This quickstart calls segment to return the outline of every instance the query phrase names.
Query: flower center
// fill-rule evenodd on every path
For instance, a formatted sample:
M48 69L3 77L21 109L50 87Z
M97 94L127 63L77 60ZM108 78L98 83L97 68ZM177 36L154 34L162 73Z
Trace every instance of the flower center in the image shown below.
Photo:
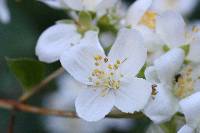
M186 66L181 72L180 74L176 75L176 81L175 86L173 91L174 91L175 96L176 96L181 99L186 97L190 95L194 92L194 80L192 78L192 67L190 66Z
M107 93L110 89L117 90L120 88L120 82L121 79L124 75L119 72L119 68L120 66L125 60L123 61L117 60L113 63L111 63L111 62L107 57L103 57L99 55L95 55L97 56L94 56L94 64L95 66L91 73L91 74L88 79L92 84L93 85L99 88L103 88L102 93L101 91L102 96L106 95Z
M156 19L157 13L156 13L152 11L147 11L143 16L139 23L140 24L146 25L147 27L151 29L155 29L155 27L156 23L155 25Z

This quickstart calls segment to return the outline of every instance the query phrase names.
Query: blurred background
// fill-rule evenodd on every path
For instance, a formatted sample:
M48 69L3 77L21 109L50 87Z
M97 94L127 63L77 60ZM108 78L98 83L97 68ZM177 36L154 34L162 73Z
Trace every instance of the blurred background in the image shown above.
M22 57L26 57L30 58L37 59L34 52L35 47L37 39L43 30L50 26L54 24L56 20L67 18L66 14L63 11L55 10L41 3L34 0L8 0L8 6L11 13L11 22L5 25L0 23L0 98L12 99L16 99L20 97L22 93L22 90L14 75L9 70L4 57L15 58ZM16 120L14 128L15 133L47 133L44 127L42 120L45 116L34 115L27 113L19 113L19 111L16 115ZM49 88L36 95L28 101L31 105L42 106L42 101L44 96L51 92L56 91L56 83L52 83L46 87ZM10 117L11 112L6 110L0 109L0 133L7 133L8 124ZM149 123L149 120L143 121L138 121L134 122L132 128L128 132L140 133L144 133ZM188 20L192 21L200 19L200 3L188 18ZM45 76L54 70L58 68L59 64L55 63L50 65L45 64L46 70ZM112 129L110 129L106 132L111 133L117 133L123 132ZM133 0L126 0L127 4L133 3Z

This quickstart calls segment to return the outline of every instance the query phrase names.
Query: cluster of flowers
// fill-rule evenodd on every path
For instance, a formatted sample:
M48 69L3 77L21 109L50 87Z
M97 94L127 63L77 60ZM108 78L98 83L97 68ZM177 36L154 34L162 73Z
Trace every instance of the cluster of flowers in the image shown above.
M74 79L78 81L81 89L75 101L75 106L78 116L83 119L89 121L97 121L105 117L114 107L125 113L132 113L141 111L155 123L158 124L170 120L177 112L181 113L185 116L186 122L184 126L177 132L182 133L187 133L199 131L200 117L200 47L200 28L198 24L193 24L187 25L180 13L184 14L188 14L192 2L188 0L183 6L183 0L171 1L167 4L162 0L138 0L129 7L127 7L117 0L43 0L42 1L52 7L56 8L69 10L69 15L73 19L69 20L61 20L42 33L37 43L36 50L36 54L39 58L39 60L47 63L51 63L59 60L62 66ZM174 9L173 4L178 7ZM65 87L69 89L74 89L69 87Z

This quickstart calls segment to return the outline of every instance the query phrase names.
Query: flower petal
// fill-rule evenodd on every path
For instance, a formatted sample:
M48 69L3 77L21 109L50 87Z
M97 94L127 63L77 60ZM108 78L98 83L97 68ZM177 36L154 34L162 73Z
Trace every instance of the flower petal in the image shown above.
M192 128L187 125L185 125L180 129L179 130L177 133L194 133Z
M174 79L175 74L177 74L183 63L184 59L184 51L182 49L178 48L175 48L171 50L164 55L159 58L155 60L154 64L157 71L158 76L161 82L164 83L168 84L170 85Z
M129 25L133 26L133 27L137 25L145 13L150 7L152 3L152 0L138 0L132 4L129 9L126 17L126 23Z
M69 51L64 52L61 56L60 60L62 65L74 78L80 82L87 84L89 84L89 79L88 79L91 74L92 71L95 66L94 58L96 55L105 56L103 49L100 44L98 38L98 33L93 31L87 31L89 32L85 33L85 36L76 47L74 47Z
M149 81L153 82L154 83L159 83L160 81L158 78L157 72L155 67L153 66L149 66L151 67L147 67L145 70L145 78Z
M183 113L184 113L186 120L187 124L191 127L193 128L197 128L198 124L199 126L200 120L200 105L199 107L200 103L200 92L196 92L198 93L195 93L192 95L180 101L180 105Z
M200 42L200 38L197 39L197 40L193 42L190 46L190 51L189 49L188 57L187 58L193 62L198 63L200 62L200 51L199 53L200 49L200 44L199 46Z
M136 30L123 28L123 29L120 30L116 40L110 51L109 55L107 56L113 61L120 60L124 62L120 65L120 68L119 68L122 73L126 75L126 74L130 74L135 75L137 74L144 64L147 56L147 51L145 47L144 46L142 38L139 33Z
M62 0L63 4L64 4L70 8L76 10L81 11L79 10L83 10L84 7L83 4L82 0Z
M178 103L176 99L172 96L171 92L170 92L168 87L161 84L158 84L156 88L157 93L153 99L152 97L148 104L145 108L144 110L144 114L148 116L154 123L160 123L164 122L168 120L177 112L178 108Z
M163 13L159 16L157 17L156 24L156 31L160 37L166 44L167 45L171 48L178 47L182 45L185 45L186 40L185 37L185 23L181 15L175 12L171 11L166 11L168 12Z
M42 2L51 7L56 9L60 9L63 8L60 0L37 0L41 2Z
M0 21L3 23L8 24L6 23L10 22L10 13L6 4L6 0L0 0Z
M42 33L42 34L39 38L36 48L36 54L39 58L41 61L49 63L57 61L62 53L65 51L69 51L69 50L72 46L72 44L75 44L80 41L80 34L77 33L75 25L69 24L57 24L52 26Z
M100 88L94 88L88 87L88 89L82 92L77 98L75 103L76 111L79 117L83 118L84 120L91 121L97 121L105 117L112 109L114 105L114 96L112 92L108 92L108 94L104 96L102 96L100 92L101 92Z
M164 43L163 43L157 34L147 27L142 25L141 25L137 27L137 30L140 32L144 39L144 44L146 48L147 48L149 52L154 52L161 48Z
M144 108L144 107L147 103L150 97L151 91L151 83L143 79L137 78L128 78L130 79L125 79L125 81L122 81L121 86L116 92L115 95L116 97L115 102L115 106L120 110L123 112L130 113L132 113L136 111L139 111Z
M109 9L113 9L111 8L114 7L117 2L120 2L117 0L101 0L98 5L97 8L97 16L100 17L107 13L108 8Z

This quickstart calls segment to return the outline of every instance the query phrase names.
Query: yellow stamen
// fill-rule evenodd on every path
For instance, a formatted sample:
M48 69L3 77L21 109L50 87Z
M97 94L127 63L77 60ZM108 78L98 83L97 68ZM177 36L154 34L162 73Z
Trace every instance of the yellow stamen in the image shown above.
M140 24L141 24L145 25L151 29L155 29L156 24L155 24L157 13L156 13L152 11L147 11L143 16L139 23Z

